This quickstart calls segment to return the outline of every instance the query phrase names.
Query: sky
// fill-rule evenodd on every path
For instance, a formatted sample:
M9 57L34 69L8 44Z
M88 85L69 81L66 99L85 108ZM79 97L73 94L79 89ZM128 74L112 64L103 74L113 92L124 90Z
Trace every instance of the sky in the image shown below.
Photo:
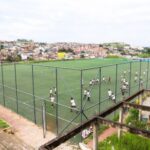
M93 43L116 42L123 42L138 46L150 46L150 0L0 0L0 40L15 40L19 38L31 39L35 41L44 42L72 42Z

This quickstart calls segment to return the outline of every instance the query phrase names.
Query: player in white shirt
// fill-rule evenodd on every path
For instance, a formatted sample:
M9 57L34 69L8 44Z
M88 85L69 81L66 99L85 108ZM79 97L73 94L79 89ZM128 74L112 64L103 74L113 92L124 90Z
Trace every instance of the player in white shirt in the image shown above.
M53 90L51 88L49 91L49 96L50 98L53 94Z
M99 79L97 77L96 81L97 85L99 83Z
M140 84L143 89L144 84L143 80L141 80L140 83Z
M127 89L126 85L124 83L121 87L121 92L123 96L124 96Z
M72 96L70 100L71 106L71 111L70 109L71 113L75 108L76 110L76 105L75 101L73 97Z
M104 75L102 78L102 82L105 82L106 84L106 79Z
M55 100L55 97L53 96L50 97L51 106L55 107L54 106Z
M111 98L114 103L115 103L116 99L115 95L112 93Z
M109 100L110 98L111 100L112 92L109 88L108 90L108 94Z
M82 87L84 84L84 80L82 78Z
M135 76L138 76L138 72L135 72Z
M123 84L127 83L126 82L126 79L124 77L123 79Z
M124 78L125 77L127 72L125 70L123 74L124 74Z
M92 79L92 85L96 84L95 83L95 79Z
M87 95L87 90L85 89L83 93L83 99L86 99Z
M87 100L90 101L91 99L91 94L89 90L87 90Z
M108 79L108 83L111 83L111 77L109 75Z
M125 84L128 88L129 85L128 80L127 82L126 80Z
M138 78L136 75L134 78L134 82L137 82Z
M90 80L89 85L90 86L94 85L93 84L92 80Z
M140 80L144 79L142 78L144 77L140 76Z
M146 75L146 72L144 70L143 75Z

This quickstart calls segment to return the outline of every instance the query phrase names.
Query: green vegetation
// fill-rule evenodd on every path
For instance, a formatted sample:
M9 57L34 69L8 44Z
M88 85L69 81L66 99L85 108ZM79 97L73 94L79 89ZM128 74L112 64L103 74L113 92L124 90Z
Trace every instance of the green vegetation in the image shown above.
M115 115L113 119L113 121L118 121L119 119L119 114L118 113L116 114Z
M150 56L150 54L148 53L144 53L137 55L142 58L149 58Z
M146 130L150 129L150 127L147 123L146 121L139 121L139 110L135 109L130 109L129 111L129 115L126 120L126 123L134 127L142 129L148 129Z
M16 55L12 56L13 55L8 55L6 59L6 61L11 62L17 62L21 61L21 56L20 55Z
M71 48L65 49L66 48L62 48L57 51L60 52L71 53L75 53L74 52Z
M116 55L109 55L105 58L122 58Z
M112 149L117 150L150 150L150 139L146 138L136 135L128 133L124 133L121 137L122 138L118 139L117 135L112 135L114 136L109 137L105 140L104 141L99 143L99 150L114 150Z
M0 119L0 128L6 128L10 126L5 122L5 121Z
M139 57L146 58L150 58L150 47L146 47L145 46L144 51L143 53L138 55Z

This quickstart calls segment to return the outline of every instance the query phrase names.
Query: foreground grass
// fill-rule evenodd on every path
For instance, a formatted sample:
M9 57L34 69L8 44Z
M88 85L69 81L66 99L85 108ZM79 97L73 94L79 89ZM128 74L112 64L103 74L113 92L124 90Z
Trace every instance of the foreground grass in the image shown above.
M0 128L6 128L10 126L5 122L5 121L0 119Z
M99 144L99 149L102 150L150 150L150 140L147 138L146 138L136 135L128 133L124 133L121 138L120 141L117 137L117 135L114 135L108 138L104 141L100 143Z

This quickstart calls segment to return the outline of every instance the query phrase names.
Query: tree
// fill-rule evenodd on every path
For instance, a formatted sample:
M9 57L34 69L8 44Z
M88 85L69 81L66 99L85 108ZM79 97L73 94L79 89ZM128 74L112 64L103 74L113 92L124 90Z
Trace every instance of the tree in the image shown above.
M14 58L14 61L18 61L16 62L21 61L21 57L22 56L18 55Z
M3 49L4 49L4 45L0 45L0 50Z
M8 55L6 59L6 61L12 62L14 60L12 56L10 55Z

